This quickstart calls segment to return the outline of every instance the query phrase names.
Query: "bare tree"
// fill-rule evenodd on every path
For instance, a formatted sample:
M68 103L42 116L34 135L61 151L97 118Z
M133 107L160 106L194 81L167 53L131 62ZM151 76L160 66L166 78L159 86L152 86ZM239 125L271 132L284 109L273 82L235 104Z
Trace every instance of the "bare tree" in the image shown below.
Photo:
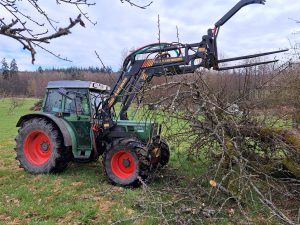
M0 17L0 34L13 39L20 43L24 49L31 53L32 64L35 62L36 52L36 48L40 48L57 57L64 60L71 61L47 49L44 44L49 44L51 40L56 39L71 33L71 29L78 24L85 27L82 17L83 17L92 24L97 25L89 17L87 12L84 12L84 7L94 6L96 3L89 0L59 0L51 1L61 7L68 5L74 7L74 10L77 10L79 15L75 18L69 18L69 24L62 27L60 27L60 21L57 21L54 15L50 15L38 0L26 0L22 1L14 0L0 0L0 6L1 12L4 12L6 16L3 18ZM123 3L126 2L133 6L144 9L151 5L152 2L142 5L137 4L129 0L119 0ZM37 19L32 15L37 14ZM29 12L26 10L29 9Z
M58 28L59 22L56 21L53 15L49 15L46 9L43 8L40 3L36 0L19 1L15 0L0 0L0 7L4 12L8 14L7 18L0 18L0 34L12 38L21 44L25 50L28 50L31 54L32 62L34 64L36 52L35 48L38 47L49 52L59 58L64 59L59 55L48 50L43 44L49 44L51 40L70 34L71 29L78 24L84 27L85 25L81 17L82 14L87 19L91 21L86 13L83 12L81 7L94 5L96 3L91 3L87 0L57 0L54 2L58 5L72 5L81 13L74 19L69 18L69 25ZM24 4L29 4L31 8L30 13L29 13L23 9ZM39 15L37 19L32 16L35 12L38 16Z

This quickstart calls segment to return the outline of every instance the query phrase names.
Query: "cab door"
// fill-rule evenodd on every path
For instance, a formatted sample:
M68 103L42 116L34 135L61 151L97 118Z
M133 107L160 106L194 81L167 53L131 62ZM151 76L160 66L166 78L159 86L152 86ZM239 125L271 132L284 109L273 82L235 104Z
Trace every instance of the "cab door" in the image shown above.
M92 151L91 128L91 119L90 104L87 90L82 90L78 92L81 94L70 94L70 98L65 97L64 105L63 110L63 115L64 119L68 122L73 129L76 137L77 145L77 150L73 149L73 153L75 158L82 159L88 159L90 156Z

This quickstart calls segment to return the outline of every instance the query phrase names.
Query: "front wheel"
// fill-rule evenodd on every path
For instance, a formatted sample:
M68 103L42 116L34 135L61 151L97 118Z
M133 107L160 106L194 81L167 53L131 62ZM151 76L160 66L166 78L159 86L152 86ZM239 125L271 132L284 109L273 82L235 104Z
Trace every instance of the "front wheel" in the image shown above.
M103 167L104 173L111 183L118 185L125 186L135 186L141 183L140 182L139 178L146 179L148 175L149 169L149 162L147 159L147 152L141 142L137 140L133 139L120 139L122 140L115 141L111 148L104 152L103 159Z

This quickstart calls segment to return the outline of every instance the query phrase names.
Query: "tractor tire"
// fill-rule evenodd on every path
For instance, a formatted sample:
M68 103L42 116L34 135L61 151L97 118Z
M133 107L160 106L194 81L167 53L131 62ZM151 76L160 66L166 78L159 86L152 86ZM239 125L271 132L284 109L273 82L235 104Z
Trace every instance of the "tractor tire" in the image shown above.
M20 161L20 166L26 171L33 174L54 173L60 172L64 170L68 165L72 157L71 149L67 149L63 144L63 139L60 132L56 126L50 122L44 119L38 118L34 118L22 124L21 128L19 129L18 134L16 138L16 151L17 155L16 159Z
M161 166L162 167L166 166L168 164L170 156L169 146L168 145L164 139L161 139L160 148L161 153L159 162Z
M112 184L116 185L125 186L137 186L141 184L139 177L143 180L147 179L150 171L150 162L147 156L147 151L145 147L139 140L135 139L119 139L114 141L111 148L105 151L103 155L103 162L102 160L103 170L104 174Z

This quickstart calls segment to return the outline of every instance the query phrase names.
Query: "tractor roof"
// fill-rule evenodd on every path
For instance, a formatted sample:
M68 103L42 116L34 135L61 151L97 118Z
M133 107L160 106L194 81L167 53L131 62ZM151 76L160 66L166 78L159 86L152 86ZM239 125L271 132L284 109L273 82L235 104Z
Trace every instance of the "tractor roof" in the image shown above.
M49 81L47 87L47 89L60 88L75 88L90 89L104 91L110 91L111 89L109 86L102 84L94 82L89 81L73 80L60 80L58 81Z

